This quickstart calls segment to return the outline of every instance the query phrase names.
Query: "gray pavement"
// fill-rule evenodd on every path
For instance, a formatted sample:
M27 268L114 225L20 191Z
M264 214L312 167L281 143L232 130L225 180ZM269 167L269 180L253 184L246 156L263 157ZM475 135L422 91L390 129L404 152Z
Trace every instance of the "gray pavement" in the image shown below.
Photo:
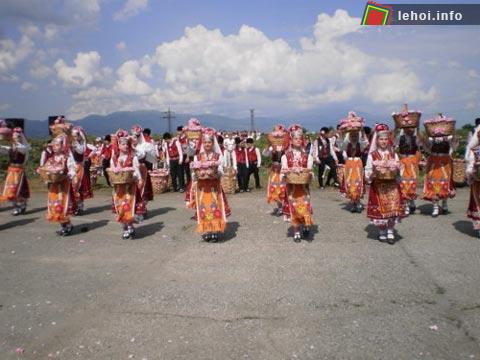
M108 195L98 195L86 204L86 215L72 219L76 229L72 237L60 238L54 234L56 227L45 221L45 193L35 193L26 216L13 218L7 207L0 208L0 359L352 359L480 359L480 245L465 214L468 198L468 189L461 189L456 199L450 202L450 214L434 219L429 216L430 206L422 201L416 214L403 221L397 228L402 239L394 246L378 242L365 214L351 214L344 209L345 202L335 191L313 191L314 219L319 228L312 242L295 243L286 236L287 225L279 218L271 216L263 192L228 196L233 212L224 243L206 244L194 232L194 224L179 194L162 194L150 206L150 217L138 227L138 239L122 241L120 229L110 213ZM22 354L15 353L17 348L24 349Z

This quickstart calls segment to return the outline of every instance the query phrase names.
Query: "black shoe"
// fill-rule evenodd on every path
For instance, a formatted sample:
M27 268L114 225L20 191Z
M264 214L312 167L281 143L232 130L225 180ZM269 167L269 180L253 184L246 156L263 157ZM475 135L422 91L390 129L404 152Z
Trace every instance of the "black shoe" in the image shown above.
M131 235L129 231L127 230L125 230L122 235L122 239L126 240L130 238Z
M70 225L68 225L64 227L63 226L60 232L62 237L63 236L68 236L72 233L73 229L73 227L70 223Z
M302 234L302 236L305 240L306 239L309 237L310 233L311 232L307 229L303 229Z
M211 242L214 243L218 242L218 235L216 234L211 234Z
M78 209L74 212L74 216L81 216L83 214L83 210L79 209Z
M395 238L388 238L387 236L387 240L386 240L388 244L393 245L394 245L396 241L395 242Z
M183 188L179 190L180 193L184 193L185 191Z
M416 206L412 206L411 208L410 206L410 214L414 214L416 210Z
M357 206L353 205L350 209L351 214L352 213L356 213L357 211Z

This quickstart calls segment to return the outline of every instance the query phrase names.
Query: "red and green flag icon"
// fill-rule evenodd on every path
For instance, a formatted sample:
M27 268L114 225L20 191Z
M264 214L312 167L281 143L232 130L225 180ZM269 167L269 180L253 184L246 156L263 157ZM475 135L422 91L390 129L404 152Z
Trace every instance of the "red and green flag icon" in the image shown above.
M369 0L366 5L362 22L362 25L385 25L389 23L391 12L391 8L374 2Z

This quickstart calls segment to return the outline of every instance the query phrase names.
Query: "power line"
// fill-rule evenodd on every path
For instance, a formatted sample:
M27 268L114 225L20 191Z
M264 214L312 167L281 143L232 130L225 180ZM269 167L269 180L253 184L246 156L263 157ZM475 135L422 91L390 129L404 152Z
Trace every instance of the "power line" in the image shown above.
M252 133L254 131L255 131L254 117L254 113L255 109L250 109L250 125Z
M172 111L171 110L169 105L168 110L169 111L165 111L162 116L163 119L168 119L168 132L171 133L172 133L171 125L171 120L175 118L175 113Z

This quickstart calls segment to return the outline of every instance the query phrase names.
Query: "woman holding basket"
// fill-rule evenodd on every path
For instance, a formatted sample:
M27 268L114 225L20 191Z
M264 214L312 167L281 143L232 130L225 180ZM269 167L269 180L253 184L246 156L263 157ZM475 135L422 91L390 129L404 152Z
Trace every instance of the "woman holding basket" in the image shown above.
M293 125L289 128L290 142L290 147L281 158L281 171L287 183L286 194L284 202L283 212L286 220L291 222L293 230L295 242L300 242L302 237L310 241L310 229L313 224L312 217L313 211L310 198L309 185L312 178L313 156L306 151L305 146L306 141L303 132L303 128L299 125Z
M133 146L132 139L126 131L119 130L113 138L113 149L110 166L108 170L110 180L113 186L113 209L116 221L122 224L123 228L122 239L129 239L134 237L135 233L133 224L134 224L136 216L145 214L145 209L137 183L141 179L140 164L136 155Z
M74 228L70 221L70 217L74 212L76 208L75 199L72 182L76 175L76 164L70 150L68 140L66 135L59 135L54 138L52 142L52 154L45 163L38 171L48 186L48 194L47 221L59 223L61 227L57 234L61 236L69 236Z
M376 124L375 130L369 152L365 169L365 174L367 181L372 185L370 186L367 212L367 216L378 229L379 233L378 239L383 242L386 241L390 244L395 244L394 226L405 214L403 199L397 179L400 166L400 162L398 156L395 152L391 143L390 133L388 125L382 124Z
M211 242L215 242L219 241L219 234L224 233L226 229L227 218L231 213L226 197L221 186L220 178L223 174L223 166L222 153L218 143L215 130L210 128L202 128L201 146L198 154L194 156L194 160L190 165L192 172L192 183L187 206L195 210L195 217L197 221L197 233L201 234L204 241Z
M479 139L480 133L480 126L477 126L466 148L465 159L467 164L466 169L467 181L470 186L470 198L467 213L467 217L472 220L474 230L475 230L478 237L480 237L480 143Z

